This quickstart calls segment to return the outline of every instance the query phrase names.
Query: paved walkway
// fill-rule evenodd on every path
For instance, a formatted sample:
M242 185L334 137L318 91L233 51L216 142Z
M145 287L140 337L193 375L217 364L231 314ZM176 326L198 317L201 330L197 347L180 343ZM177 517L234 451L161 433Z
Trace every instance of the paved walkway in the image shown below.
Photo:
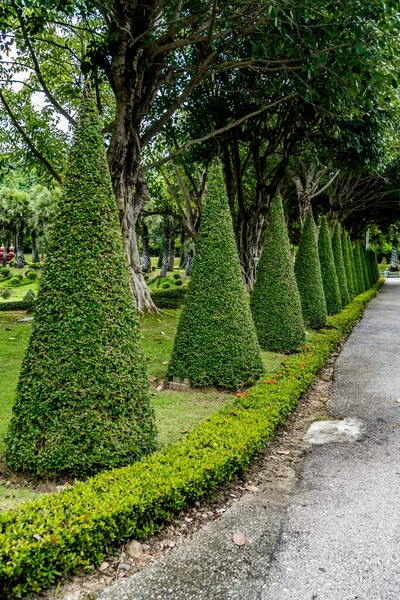
M360 325L356 327L337 360L331 402L332 413L341 417L358 417L364 421L364 435L359 442L313 446L302 463L300 477L292 495L277 487L244 497L219 519L209 524L182 545L137 575L105 590L100 597L105 600L134 600L138 599L179 600L384 600L400 600L400 402L400 319L400 280L388 280L375 300L370 304ZM236 548L232 542L232 530L244 531L248 542L244 548Z

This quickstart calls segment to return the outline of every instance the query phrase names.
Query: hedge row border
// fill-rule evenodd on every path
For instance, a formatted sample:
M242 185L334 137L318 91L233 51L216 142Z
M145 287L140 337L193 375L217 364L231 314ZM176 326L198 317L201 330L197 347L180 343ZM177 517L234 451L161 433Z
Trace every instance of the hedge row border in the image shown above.
M371 289L358 296L338 314L329 318L326 327L318 332L302 352L288 358L278 372L267 375L246 392L237 395L231 404L198 425L185 437L176 443L130 466L102 473L59 494L49 494L36 501L25 503L18 508L0 514L0 598L20 598L31 592L36 593L51 585L63 575L75 573L101 563L116 542L132 538L143 539L157 530L160 524L170 521L176 513L202 497L211 496L226 482L242 474L298 403L333 350L361 316L368 302L374 297L385 280L381 277Z

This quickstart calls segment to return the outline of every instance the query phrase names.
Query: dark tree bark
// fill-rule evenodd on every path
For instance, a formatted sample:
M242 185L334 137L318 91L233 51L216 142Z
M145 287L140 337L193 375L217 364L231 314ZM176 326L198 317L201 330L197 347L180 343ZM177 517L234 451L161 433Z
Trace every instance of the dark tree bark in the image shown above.
M151 261L149 247L149 233L147 224L146 224L143 219L142 224L142 270L146 273L150 273L151 269Z
M175 241L172 236L170 240L169 252L168 267L168 271L172 272L174 269L175 249Z
M39 254L37 249L36 238L36 233L34 230L31 232L32 246L32 262L35 263L39 262L40 260Z
M160 277L166 277L168 269L169 263L169 258L171 239L171 229L169 219L167 219L165 224L164 231L164 243L163 248L162 265L160 275Z
M6 267L7 265L7 255L9 248L9 240L7 236L3 239L4 253L2 263L2 267Z
M186 256L185 275L186 276L190 276L191 274L192 266L193 264L194 254L193 250L189 250L189 251Z
M24 255L23 251L24 231L24 225L21 223L18 228L17 232L16 241L16 256L17 268L20 269L24 268Z

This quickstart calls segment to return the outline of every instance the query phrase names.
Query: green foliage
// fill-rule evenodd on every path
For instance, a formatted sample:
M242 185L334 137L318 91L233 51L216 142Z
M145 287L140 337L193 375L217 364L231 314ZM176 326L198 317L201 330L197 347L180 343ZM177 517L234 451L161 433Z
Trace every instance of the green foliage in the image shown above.
M181 279L181 277L180 273L174 273L173 276L174 279L177 280Z
M370 277L369 269L368 268L366 250L364 245L361 241L360 244L360 253L362 265L364 280L365 285L365 289L369 289L373 283L371 278Z
M355 288L353 278L353 270L352 266L353 256L351 251L351 247L349 237L347 232L343 230L342 235L342 248L343 254L344 264L346 275L347 285L349 293L350 299L352 299L357 295L357 291Z
M322 279L320 262L318 253L318 249L316 228L313 216L311 211L307 214L301 235L295 263L295 274L300 295L303 315L305 323L312 328L318 329L324 326L327 316L327 310Z
M40 262L32 262L29 267L29 268L34 270L41 269L42 265Z
M158 308L164 309L162 308L173 309L180 308L184 302L188 287L187 285L183 285L182 287L178 288L170 288L167 290L156 290L151 292L152 299Z
M358 293L362 293L366 289L366 285L364 279L364 274L361 259L361 253L359 241L355 243L354 250L354 260L357 279Z
M7 299L11 297L11 292L9 288L4 288L0 291L0 295L3 299Z
M277 196L272 202L265 230L263 251L258 265L256 281L250 304L259 341L261 348L277 352L288 353L298 350L305 340L304 323L302 315L300 296L298 290L294 270L293 259L291 255L288 234L281 199Z
M0 267L0 273L4 278L9 276L11 271L10 270L10 269L6 267L2 267L1 269Z
M125 256L104 145L95 108L86 90L80 113L64 184L63 197L57 208L52 238L36 303L35 320L30 341L22 366L17 394L10 426L6 439L6 459L10 468L38 474L62 472L83 475L132 463L156 448L153 411L150 406L145 358L141 348L138 318L129 285Z
M168 377L188 378L193 386L217 385L225 388L234 389L254 381L260 377L263 371L262 359L254 325L244 289L232 224L232 220L223 186L221 174L216 174L209 189L209 195L202 216L192 273L183 311L179 322L172 355L167 371Z
M321 271L326 303L328 314L336 314L342 307L341 297L332 248L331 237L326 218L324 215L321 220L321 224L319 232L318 245L318 250L321 267Z
M131 538L144 539L185 507L206 496L212 496L219 487L236 476L240 476L297 404L330 354L360 316L369 300L374 297L383 279L372 289L357 298L339 314L328 319L328 326L317 334L303 352L287 359L277 373L267 375L249 391L238 395L234 402L199 425L180 441L130 466L100 474L59 494L44 495L39 501L25 503L17 509L6 512L0 518L0 596L5 600L22 597L30 593L37 593L53 584L61 576L102 562L115 542Z
M18 272L14 274L14 277L17 277L21 282L23 278L23 274L20 272Z
M36 296L32 289L29 289L27 293L24 295L23 300L23 301L27 301L34 302L36 298Z
M21 281L21 277L20 279L19 277L15 275L9 280L9 284L12 288L13 287L20 285Z
M36 272L34 271L30 271L30 270L26 272L26 278L33 281L33 280L37 279L38 276Z
M165 283L161 285L162 289L168 289L170 288L170 284L169 283Z
M342 306L346 306L350 301L350 296L348 288L342 248L341 239L341 228L339 223L335 224L332 240L332 246L334 259L336 270L339 286L341 296Z
M23 301L13 301L0 303L0 311L31 311L34 305L31 301L27 301L21 300Z

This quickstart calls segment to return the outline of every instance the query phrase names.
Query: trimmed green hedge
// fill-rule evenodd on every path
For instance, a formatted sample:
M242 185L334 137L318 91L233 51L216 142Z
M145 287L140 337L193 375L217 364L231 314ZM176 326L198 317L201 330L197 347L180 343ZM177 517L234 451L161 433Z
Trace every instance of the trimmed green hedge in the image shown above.
M332 351L361 315L368 301L374 297L385 279L381 278L370 290L359 296L337 315L329 318L327 326L317 334L301 353L288 358L277 373L267 375L247 392L237 395L233 403L201 423L180 441L130 466L100 474L59 494L44 495L39 501L26 503L16 509L0 514L0 595L1 599L20 598L31 592L37 592L49 586L66 573L74 573L102 562L114 543L129 538L144 539L186 506L205 496L210 496L227 481L243 473L254 458L272 436L275 430L295 407Z
M151 296L154 302L158 308L163 309L176 309L181 307L184 303L186 294L188 289L188 285L184 285L177 288L172 288L161 290L152 291Z
M0 303L0 311L20 311L29 310L29 311L34 309L34 302L30 301L26 301L22 300L23 301L13 301Z

